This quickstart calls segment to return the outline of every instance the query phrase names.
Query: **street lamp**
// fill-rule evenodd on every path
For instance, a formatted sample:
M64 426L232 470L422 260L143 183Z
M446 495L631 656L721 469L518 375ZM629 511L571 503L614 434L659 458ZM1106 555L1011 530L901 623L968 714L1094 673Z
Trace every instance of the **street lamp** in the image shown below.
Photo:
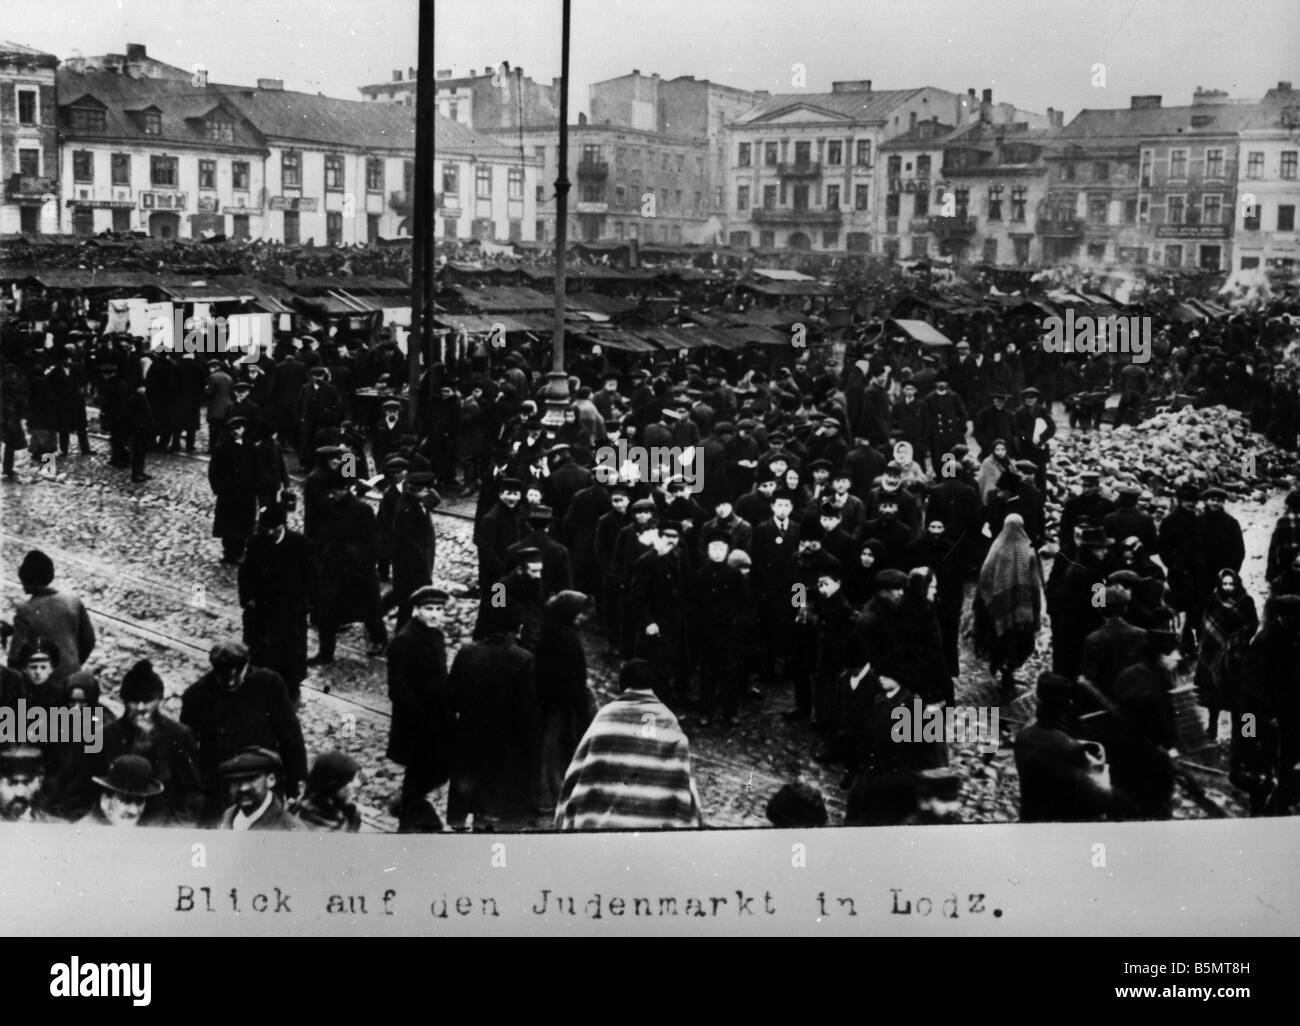
M565 410L569 404L569 386L564 367L565 318L566 296L565 267L567 244L567 204L570 182L567 176L568 152L568 86L571 0L563 0L562 15L562 57L560 83L560 112L558 162L558 177L556 181L556 235L554 287L555 293L552 364L543 393L546 410L542 420L544 425L553 432L563 424Z

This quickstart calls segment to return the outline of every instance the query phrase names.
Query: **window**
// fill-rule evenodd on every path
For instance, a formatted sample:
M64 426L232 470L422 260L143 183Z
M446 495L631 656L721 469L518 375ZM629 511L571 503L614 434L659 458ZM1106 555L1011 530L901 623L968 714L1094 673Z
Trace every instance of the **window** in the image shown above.
M856 141L856 164L859 166L866 166L870 164L871 152L871 140L866 139Z
M983 243L983 262L987 264L996 264L998 255L998 240L995 238L986 238Z
M869 186L864 184L859 184L854 186L854 210L867 210L869 207Z
M444 202L454 204L460 193L459 177L459 164L444 164L442 175L442 190L444 194Z
M448 240L456 240L458 237L458 218L444 218L443 225L444 238Z
M336 154L326 154L324 160L324 187L326 191L342 191L344 187L344 159L342 155Z
M1061 166L1061 179L1067 181L1074 181L1076 177L1076 172L1074 163L1070 161L1064 161Z
M508 168L507 177L507 200L524 200L524 168Z
M235 191L248 191L250 187L250 166L248 162L244 161L236 161L232 163L232 189Z
M775 248L775 232L771 230L764 230L759 232L759 248L766 249L770 249Z
M492 196L492 171L491 167L485 166L480 166L476 168L476 197L480 199L490 199Z
M843 144L841 140L830 140L827 145L827 164L837 166L842 165L843 161Z
M1206 149L1206 155L1205 178L1220 178L1224 177L1224 149Z
M1087 247L1087 254L1089 259L1095 261L1102 261L1105 257L1106 243L1090 243Z
M1283 151L1281 154L1281 163L1280 178L1294 180L1297 176L1297 155L1298 151Z
M114 209L111 211L112 231L121 233L130 231L131 223L131 211L127 209Z
M670 155L666 153L662 155L661 168L662 171L668 171L670 168Z
M1029 261L1029 256L1030 240L1027 238L1012 238L1014 253L1014 257L1015 263L1019 266L1027 265Z
M676 170L680 175L684 170L684 154L678 154L676 158Z
M625 239L626 231L626 226L624 222L620 221L615 223L615 239L621 241Z
M111 168L111 185L116 186L130 186L130 155L125 153L113 153L110 160Z
M620 146L616 148L615 157L615 168L621 168L626 162L626 146Z
M778 202L778 206L785 207L787 202L787 186L785 182L781 182L778 186L778 193L779 197Z
M1257 269L1260 264L1260 258L1256 256L1249 257L1243 256L1240 262L1240 269Z
M674 209L681 210L683 205L682 200L682 190L674 190Z
M235 240L245 240L250 238L250 220L249 215L232 215L232 235Z
M600 183L582 182L581 197L583 202L598 203L603 201L603 187Z
M20 148L19 152L19 174L26 176L39 176L40 158L40 150L32 148Z
M1247 157L1247 168L1246 177L1249 179L1260 179L1263 177L1264 155L1263 151L1249 151Z
M92 132L105 131L105 112L102 108L82 107L72 107L71 112L71 128L75 131L85 131Z
M693 195L693 209L698 212L702 210L702 201L703 197L701 191L695 191Z
M545 242L547 234L546 229L546 222L540 219L535 222L535 241L541 242Z
M1295 205L1279 205L1278 209L1277 226L1277 231L1285 231L1289 232L1295 230Z
M1169 164L1169 178L1174 179L1181 179L1187 177L1187 151L1184 149L1175 149L1170 151Z
M635 192L639 191L641 184L640 170L634 170L630 172L630 184L633 191Z
M1257 202L1243 212L1243 230L1248 231L1256 231L1260 230L1261 222L1261 205Z
M928 255L929 243L928 235L911 236L911 257L916 258L923 258ZM917 194L920 195L929 195L927 194Z
M1144 188L1149 188L1150 184L1152 157L1151 151L1145 149L1141 155L1140 178L1140 185Z
M73 151L73 177L75 183L93 183L93 153L89 151Z
M659 207L665 210L668 209L668 191L666 187L661 187L659 190Z
M1182 246L1177 244L1173 244L1165 246L1165 266L1175 268L1182 266Z
M283 228L284 244L289 245L297 245L300 241L300 216L298 211L284 211L283 216Z
M207 118L206 129L207 138L211 141L222 142L233 142L234 130L234 122L223 116L215 114Z
M162 135L161 116L161 112L156 111L145 111L142 116L143 132L148 135ZM102 129L103 116L103 112L100 110L99 115Z
M641 164L641 154L642 152L640 147L633 147L630 151L631 160L630 165L633 168L640 168Z
M1002 199L1004 187L1000 185L990 185L988 192L988 212L987 216L989 221L1002 221Z
M1110 177L1110 171L1109 162L1103 161L1098 161L1093 163L1093 174L1092 176L1094 181L1108 181Z
M1108 217L1109 199L1105 196L1090 196L1088 202L1088 223L1102 225L1107 223Z
M535 188L535 202L539 204L546 202L545 190L545 186L541 185L537 185ZM624 188L620 186L617 188L620 192Z
M1014 186L1011 193L1011 222L1024 222L1026 218L1027 186Z
M846 247L848 251L855 252L870 252L870 237L869 233L863 232L848 232L846 238Z
M1220 223L1222 204L1222 197L1216 194L1204 196L1202 202L1203 209L1202 214L1202 224L1215 225Z
M764 145L764 164L772 167L778 163L778 147L776 142L769 142Z
M1148 224L1150 221L1150 212L1149 199L1143 198L1139 200L1138 213L1138 224Z
M1221 263L1221 247L1218 245L1201 245L1199 265L1201 269L1208 270L1219 270Z
M198 163L198 178L199 188L205 190L216 190L216 160L200 160Z
M916 176L919 178L929 179L931 172L931 156L927 154L918 156L916 162Z
M343 240L343 216L341 212L331 211L326 213L327 245L340 245Z
M889 193L886 197L886 208L885 213L887 218L898 218L900 209L900 194L896 193Z
M809 191L807 185L796 185L793 190L793 208L797 211L803 211L808 209Z
M765 210L772 210L776 208L777 202L777 187L774 185L766 185L763 187L762 208Z
M592 164L601 162L601 147L596 144L584 144L582 151L581 163L586 164Z
M459 102L454 100L448 102L447 109L447 117L453 121L458 120L459 106Z
M827 185L826 200L826 209L836 211L840 209L840 185Z
M968 217L969 211L969 188L962 187L954 190L955 208L956 216L964 220Z
M796 166L807 166L811 161L811 141L796 141L795 146L795 162Z
M382 158L366 158L366 187L368 192L382 192L384 187L384 162Z
M823 230L822 245L824 249L834 249L838 247L839 243L839 230Z
M302 160L300 152L288 150L282 154L281 182L284 189L301 189Z
M1185 197L1180 195L1172 195L1167 198L1167 210L1166 223L1171 224L1184 224Z
M1138 201L1134 199L1130 200L1126 200L1124 204L1124 223L1130 225L1135 224L1137 219Z
M736 209L743 212L749 209L750 203L750 187L746 185L742 185L737 187L737 192Z
M87 236L94 234L94 209L77 207L73 209L72 222L74 235Z
M918 217L928 215L929 211L929 191L922 191L915 193L913 215Z
M615 185L615 198L616 204L621 206L626 204L626 187L622 185Z
M696 171L697 175L702 176L704 173L704 156L696 155Z
M150 179L153 186L177 187L177 177L178 157L156 156L151 156L151 172Z
M671 226L671 241L675 244L680 244L682 240L682 228L680 224L675 224Z
M887 160L887 177L896 178L901 176L901 156L897 155L891 155Z
M901 241L897 238L886 238L883 242L883 249L886 256L891 260L897 260L901 252Z
M731 247L746 249L750 248L752 244L752 237L750 232L744 231L732 231L729 237L729 243Z
M724 202L724 191L722 186L717 186L715 189L715 207L718 209L722 209Z
M35 125L38 119L37 114L37 102L38 94L36 89L17 89L17 120L20 125Z

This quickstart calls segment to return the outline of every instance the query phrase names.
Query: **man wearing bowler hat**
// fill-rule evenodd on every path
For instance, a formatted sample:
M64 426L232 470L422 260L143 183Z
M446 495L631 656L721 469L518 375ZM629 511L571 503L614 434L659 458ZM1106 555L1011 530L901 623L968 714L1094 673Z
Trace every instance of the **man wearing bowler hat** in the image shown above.
M299 830L298 822L288 812L275 791L276 783L284 771L280 757L273 750L250 745L219 765L219 771L231 802L222 815L219 828L241 831L256 830Z
M117 756L109 765L104 775L93 777L93 781L100 789L99 799L90 812L79 821L79 825L93 825L123 827L133 827L141 825L147 802L163 792L163 785L153 777L152 767L145 757L131 754Z

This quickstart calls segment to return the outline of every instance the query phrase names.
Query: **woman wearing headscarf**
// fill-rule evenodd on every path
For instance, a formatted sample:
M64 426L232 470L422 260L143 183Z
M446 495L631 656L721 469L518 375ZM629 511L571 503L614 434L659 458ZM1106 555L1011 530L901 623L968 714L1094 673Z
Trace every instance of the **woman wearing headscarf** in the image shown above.
M1229 568L1219 571L1217 586L1207 599L1198 651L1195 681L1200 702L1209 711L1208 734L1212 739L1217 738L1220 710L1235 710L1238 683L1245 653L1259 626L1259 617L1253 597L1245 590L1239 574Z
M778 486L778 490L783 488L789 490L794 496L794 510L790 519L797 523L801 522L804 518L803 512L812 500L811 490L802 483L802 476L801 471L793 467L787 467Z
M598 703L587 682L587 662L579 630L591 607L590 597L580 592L565 589L552 597L545 605L535 653L535 676L541 720L541 737L538 793L539 805L545 809L554 809L567 770L579 743L595 715Z
M1013 472L1014 468L1006 441L1002 439L996 439L988 456L983 459L976 476L976 486L982 502L986 503L998 486L998 480L1004 473Z
M1040 563L1026 533L1022 516L1013 513L1007 516L981 568L975 602L975 647L977 654L989 656L991 674L996 678L1000 671L1003 693L1009 696L1015 693L1015 672L1034 650L1035 639L1041 624L1044 588Z
M322 754L316 760L309 774L304 795L291 809L305 828L312 831L335 832L359 832L362 818L353 799L354 781L359 771L356 761L344 753L335 751Z
M849 602L857 609L861 609L875 593L875 575L882 567L882 560L884 549L882 543L874 539L868 539L859 545L854 557L844 566L844 593Z

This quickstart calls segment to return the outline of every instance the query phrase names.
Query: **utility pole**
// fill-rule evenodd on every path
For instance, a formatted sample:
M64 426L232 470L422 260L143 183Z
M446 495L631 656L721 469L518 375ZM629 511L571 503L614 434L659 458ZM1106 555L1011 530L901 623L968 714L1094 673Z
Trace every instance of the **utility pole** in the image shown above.
M412 238L411 325L408 340L408 363L409 395L408 420L412 431L417 433L421 423L420 406L427 404L430 416L432 404L431 383L427 393L420 393L420 373L432 365L433 348L428 313L431 309L432 278L436 264L434 238L435 199L434 192L436 96L434 68L434 0L419 0L417 53L416 131Z
M552 362L545 393L546 412L542 421L554 431L563 423L563 413L569 402L568 379L564 369L565 322L566 295L565 268L567 245L567 223L568 195L571 184L567 176L568 154L568 102L571 0L563 0L562 17L562 55L560 85L560 114L558 160L558 177L556 181L556 232L554 288L555 292Z

